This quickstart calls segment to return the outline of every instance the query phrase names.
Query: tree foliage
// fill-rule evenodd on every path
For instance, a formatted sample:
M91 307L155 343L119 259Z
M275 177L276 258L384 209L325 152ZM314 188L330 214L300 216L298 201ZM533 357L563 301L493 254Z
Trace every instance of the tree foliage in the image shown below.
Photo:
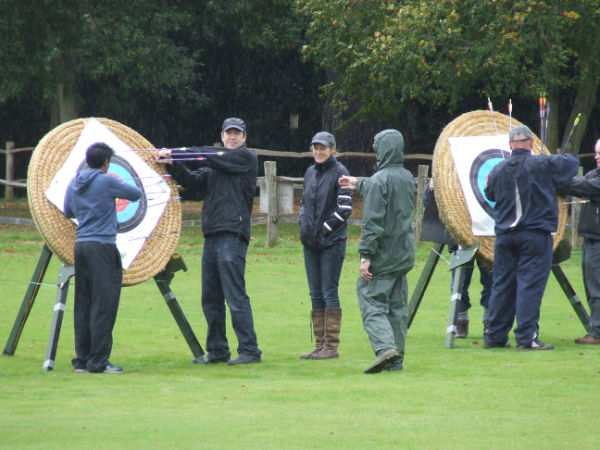
M297 0L298 9L309 17L308 42L303 49L304 54L313 61L331 67L337 78L326 87L326 92L341 111L358 101L360 105L353 117L363 119L374 116L390 117L397 113L399 103L417 102L456 111L464 104L464 98L475 94L483 97L502 98L519 97L533 102L542 92L546 92L554 109L550 147L557 148L558 107L572 109L569 121L561 120L568 130L578 112L584 113L578 134L579 141L595 102L599 77L600 49L590 37L600 32L600 8L598 0L502 0L488 1L466 0L421 0L366 2L351 0Z

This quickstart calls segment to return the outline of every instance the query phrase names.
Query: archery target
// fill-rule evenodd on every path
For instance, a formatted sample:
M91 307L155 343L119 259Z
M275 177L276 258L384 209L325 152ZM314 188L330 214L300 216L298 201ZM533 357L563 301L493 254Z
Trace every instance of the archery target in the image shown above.
M142 188L143 195L139 202L130 202L117 199L116 205L119 228L117 243L123 262L123 286L133 285L147 280L163 270L171 258L178 242L181 225L181 203L173 200L178 196L177 186L170 178L165 179L166 171L163 165L156 164L148 152L134 152L130 149L150 149L154 148L147 140L133 130L115 121L108 119L85 118L67 122L52 130L38 143L32 155L28 172L28 198L32 216L48 247L65 265L73 265L76 224L62 213L66 187L77 171L83 168L85 157L76 152L85 151L92 142L105 142L115 150L108 172L126 182Z
M469 172L469 185L476 199L479 206L491 217L493 217L493 209L495 202L490 201L485 195L484 190L487 184L487 180L491 171L496 164L510 156L510 152L500 149L488 149L481 152L474 161Z
M136 228L142 221L147 211L147 200L146 191L141 179L133 167L126 159L119 155L115 154L111 159L107 172L107 174L113 176L123 182L133 185L142 191L142 195L140 199L136 201L130 201L126 199L116 199L116 206L118 229L118 233L124 233ZM89 167L84 161L77 170L78 172Z
M448 124L442 131L436 143L433 159L433 177L435 197L438 205L440 219L454 240L464 248L469 248L478 241L479 245L478 257L489 264L493 263L493 254L495 238L493 234L493 203L486 198L484 193L487 177L494 166L509 154L508 137L509 128L523 124L517 120L500 113L481 110L463 114ZM567 206L558 199L559 225L554 237L554 249L563 237L568 214ZM547 149L542 147L540 139L534 135L534 154L549 153ZM478 145L472 144L479 141Z

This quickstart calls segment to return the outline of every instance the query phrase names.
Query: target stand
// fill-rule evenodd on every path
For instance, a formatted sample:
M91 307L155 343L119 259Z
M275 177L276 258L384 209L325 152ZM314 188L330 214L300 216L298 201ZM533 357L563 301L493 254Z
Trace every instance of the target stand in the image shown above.
M456 244L439 219L437 206L432 193L427 202L424 202L424 211L421 240L433 242L433 246L410 299L408 329L410 327L415 317L429 283L432 277L444 247ZM477 240L469 249L460 249L452 253L450 263L450 270L455 270L455 276L450 301L450 306L445 343L446 348L453 348L458 316L456 312L458 303L461 299L461 295L465 281L465 269L474 263L475 256L480 248ZM570 245L567 239L563 239L558 245L553 254L552 272L586 331L589 332L591 327L589 315L559 264L569 259L570 255Z
M164 269L153 277L156 284L195 358L201 356L204 352L182 310L175 296L171 290L170 285L175 273L180 270L187 271L187 267L179 254L173 254ZM48 246L44 245L35 270L3 352L6 355L14 355L19 339L39 290L53 253ZM58 276L56 301L53 309L53 313L45 360L43 364L44 370L48 371L53 370L58 343L67 297L70 279L74 274L74 266L61 264Z

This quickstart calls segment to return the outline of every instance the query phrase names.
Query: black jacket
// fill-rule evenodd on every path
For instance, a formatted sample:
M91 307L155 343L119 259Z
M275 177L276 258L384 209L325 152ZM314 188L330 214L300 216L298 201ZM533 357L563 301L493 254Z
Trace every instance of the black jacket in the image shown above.
M305 246L315 249L326 248L347 238L347 220L351 213L352 203L352 192L348 189L343 189L339 186L338 179L343 175L349 175L348 170L332 156L322 164L315 164L307 169L304 179L304 185L299 214L299 220L301 241Z
M579 221L578 232L581 237L596 240L600 240L600 167L587 172L584 177L575 177L568 182L559 186L559 191L565 195L570 195L591 200L587 203L583 204Z
M202 212L202 226L204 236L222 232L230 232L240 235L248 242L250 237L250 220L256 188L258 167L257 154L243 146L236 149L229 149L218 147L193 147L184 152L173 152L172 159L189 159L185 155L202 153L199 164L206 166L193 171L176 161L168 169L178 183L187 189L194 189L204 201Z

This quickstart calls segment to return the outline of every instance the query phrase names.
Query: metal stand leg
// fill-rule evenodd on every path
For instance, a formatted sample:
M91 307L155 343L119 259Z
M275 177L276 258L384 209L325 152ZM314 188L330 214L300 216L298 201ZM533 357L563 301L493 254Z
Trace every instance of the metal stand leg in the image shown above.
M154 277L155 281L183 335L194 356L199 357L205 353L202 348L178 303L173 293L170 288L170 283L174 276L174 272L181 270L187 271L187 267L180 255L173 255L165 269Z
M444 243L435 243L431 250L427 261L424 267L416 287L412 294L409 306L409 320L406 328L410 328L421 302L440 257L440 255L444 247Z
M14 325L3 352L6 355L13 355L16 349L22 331L38 292L51 258L52 253L48 246L44 245L36 267L16 318Z
M590 322L590 318L584 306L578 297L559 264L554 264L552 267L552 272L557 280L564 293L565 293L575 312L587 332L590 332L591 328Z
M456 311L458 303L461 299L465 278L465 265L461 265L455 269L453 289L451 295L450 308L448 321L448 325L446 331L446 337L445 344L446 348L453 348L456 331L457 318Z
M74 266L66 266L63 264L60 269L57 284L58 288L56 300L54 307L53 314L46 355L43 366L43 368L47 371L53 370L57 348L66 302L70 278L74 275Z

